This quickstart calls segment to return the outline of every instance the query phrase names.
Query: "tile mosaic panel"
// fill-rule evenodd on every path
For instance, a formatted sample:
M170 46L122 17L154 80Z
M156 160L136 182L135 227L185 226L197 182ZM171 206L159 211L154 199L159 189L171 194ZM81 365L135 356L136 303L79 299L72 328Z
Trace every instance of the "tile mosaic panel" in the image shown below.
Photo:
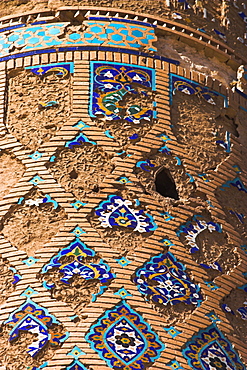
M50 73L55 72L58 76L62 78L66 77L69 73L74 73L74 63L70 63L66 62L68 63L55 63L43 65L37 65L29 67L25 67L25 69L30 70L35 74L39 76L43 76L47 73Z
M212 90L184 77L179 76L174 74L170 74L170 99L172 103L172 96L175 95L176 91L179 91L184 93L188 95L197 95L202 98L209 103L213 105L216 105L216 97L221 96L224 98L224 103L227 108L227 100L226 96Z
M100 281L100 283L104 285L109 283L113 279L115 275L110 272L110 267L101 259L99 263L88 262L88 259L95 256L95 252L91 249L86 246L78 237L76 240L71 243L68 247L64 248L56 255L51 259L49 263L45 265L42 269L42 274L49 273L49 270L54 269L58 269L61 274L61 278L60 281L66 284L70 284L71 280L74 275L78 275L82 277L86 280L96 279Z
M130 123L139 124L152 119L154 114L152 104L150 100L150 93L155 90L155 70L150 68L127 64L106 62L91 62L91 96L90 100L89 113L91 117L95 117L104 116L107 121L118 120L122 119ZM143 103L139 101L143 98ZM129 103L126 98L130 99Z
M141 370L151 365L154 360L160 357L161 353L165 348L164 344L159 339L157 335L138 313L133 310L127 303L124 302L119 304L112 309L105 312L104 316L99 319L97 323L92 326L89 333L86 335L86 339L94 350L98 353L101 358L106 361L107 365L112 368L122 370Z
M68 337L68 333L64 334L63 332L56 329L54 332L52 329L52 324L60 324L53 315L49 314L49 312L44 308L39 306L29 298L24 302L18 309L11 313L9 317L4 323L12 328L9 334L9 341L11 342L18 338L21 332L26 331L35 335L34 341L28 346L28 352L32 357L36 356L49 342L52 346L56 346L63 342Z
M199 219L198 216L195 215L192 222L190 221L180 226L176 233L179 237L182 233L186 234L185 238L190 246L191 246L190 251L192 253L199 251L199 248L196 242L196 240L197 236L205 230L207 230L210 232L216 231L221 233L222 231L221 227L219 224L212 222L214 221L207 222L204 220Z
M153 42L157 39L155 35L154 28L145 25L130 24L123 20L122 22L86 21L83 23L85 30L82 31L80 26L77 30L69 29L70 22L61 22L30 25L9 30L0 33L0 56L7 55L13 50L31 50L41 48L46 48L62 46L81 45L99 45L132 48L138 48L144 47L148 50L152 51L156 51Z
M118 226L132 229L141 233L146 232L154 231L157 227L154 221L152 216L142 210L135 210L131 208L132 202L131 201L122 199L119 195L110 195L106 201L101 202L95 210L96 215L98 216L102 226L105 228L111 228L115 226Z
M145 295L145 298L150 299L156 303L167 305L169 302L172 306L181 302L187 304L192 304L196 306L201 306L202 298L199 285L193 283L185 271L186 269L184 265L176 260L175 256L169 252L165 254L160 254L151 258L151 260L145 263L142 268L138 269L135 275L134 281L137 285L140 292Z
M233 348L231 344L225 337L221 332L215 325L211 325L211 326L205 329L200 331L199 333L192 337L192 340L186 344L186 347L183 351L183 355L187 360L192 369L201 370L217 370L221 369L228 370L244 370L245 368L240 359L238 355Z

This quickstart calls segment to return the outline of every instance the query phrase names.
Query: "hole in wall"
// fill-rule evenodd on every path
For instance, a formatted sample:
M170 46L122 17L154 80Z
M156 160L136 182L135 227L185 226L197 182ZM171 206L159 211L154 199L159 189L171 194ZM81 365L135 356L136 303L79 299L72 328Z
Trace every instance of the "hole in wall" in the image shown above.
M78 175L76 171L73 169L69 174L71 179L77 179Z
M169 170L165 168L161 168L156 174L155 179L155 190L161 195L165 197L174 198L172 199L178 200L179 198L175 183L171 175Z

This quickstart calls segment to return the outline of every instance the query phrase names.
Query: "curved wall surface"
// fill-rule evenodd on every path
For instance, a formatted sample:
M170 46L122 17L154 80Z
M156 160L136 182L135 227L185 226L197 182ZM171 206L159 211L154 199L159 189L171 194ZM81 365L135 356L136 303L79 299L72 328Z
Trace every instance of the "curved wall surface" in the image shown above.
M0 30L0 217L0 285L1 293L0 370L36 370L40 369L69 370L141 370L148 369L245 370L247 348L246 341L247 302L246 263L246 216L247 196L245 150L247 100L245 56L234 51L228 44L191 27L166 19L108 8L78 7L63 7L55 11L47 10L3 17ZM183 62L188 55L195 66L200 55L200 67L185 68ZM219 80L211 78L216 69ZM237 70L237 80L229 84Z

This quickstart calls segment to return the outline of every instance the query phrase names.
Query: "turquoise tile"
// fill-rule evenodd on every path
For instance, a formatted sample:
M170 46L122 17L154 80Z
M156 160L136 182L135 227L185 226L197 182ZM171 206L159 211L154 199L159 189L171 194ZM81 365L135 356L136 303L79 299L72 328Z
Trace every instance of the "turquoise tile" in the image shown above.
M123 36L117 34L113 34L111 37L113 41L122 41L123 40Z
M85 44L83 45L88 44L86 43L91 41L87 40L85 41L87 42L80 40L82 41L77 41L71 42L73 41L68 41L67 40L66 45L74 45L77 44L75 45L81 44Z
M33 35L29 33L25 33L22 35L23 39L26 39L32 36Z
M126 40L131 41L135 40L136 39L130 36L128 36L127 35Z
M91 33L84 33L84 37L85 39L89 39L93 37L94 35Z
M128 35L129 33L129 31L127 30L121 30L120 33L123 34Z
M139 40L144 44L148 44L148 40L143 38L144 39Z
M115 31L115 30L111 28L107 28L106 31L107 34L114 33Z
M62 41L53 40L50 42L49 42L44 43L48 46L52 46L61 45L62 43Z
M21 39L23 40L18 41L17 44L20 45L25 45L25 40Z
M36 27L30 27L26 28L29 29L27 30L33 33L35 33L40 30L42 30L42 27L38 26Z
M129 43L129 45L130 47L139 48L142 46L137 43Z
M43 41L46 41L51 39L53 37L49 36L44 36L43 39Z
M73 33L69 35L69 39L73 40L77 40L81 38L81 35L77 33Z
M40 31L42 32L38 32L37 35L38 36L45 36L46 32L45 34L45 31Z
M139 37L143 37L143 32L142 32L138 30L133 30L132 33L133 36Z
M90 31L94 33L100 33L104 32L104 29L102 27L96 26L94 26L90 28Z
M33 38L30 38L27 42L32 45L34 45L40 42L40 38L36 37L31 37Z
M13 34L12 35L8 37L8 41L10 42L14 42L19 39L19 35Z
M112 27L116 29L117 30L121 28L125 28L127 27L123 24L119 23L112 23L111 21L110 26L111 27Z
M90 43L95 44L101 44L105 41L104 40L100 40L96 38L90 40L86 40Z
M153 35L148 34L147 36L146 34L146 38L149 40L155 39L155 36Z
M48 29L48 34L52 35L56 35L61 33L61 30L59 28L55 27Z
M116 42L110 41L106 44L111 45L117 46L115 45L120 46L126 46L126 44L124 43L117 43L116 45Z

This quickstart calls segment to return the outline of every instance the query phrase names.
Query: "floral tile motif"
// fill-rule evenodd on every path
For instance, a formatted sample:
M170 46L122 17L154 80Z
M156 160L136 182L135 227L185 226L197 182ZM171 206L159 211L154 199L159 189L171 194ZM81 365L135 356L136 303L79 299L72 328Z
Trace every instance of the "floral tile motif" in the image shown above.
M138 124L149 121L153 118L153 102L149 96L151 92L155 90L155 70L150 68L145 68L129 64L105 62L91 62L91 97L89 111L91 117L104 116L109 121L123 119L131 123ZM135 97L139 98L141 97L145 104L140 104L140 98L137 103L133 101ZM131 93L132 97L130 105L125 101L127 96L129 97Z
M140 315L135 312L126 302L119 304L112 309L105 312L104 316L99 319L97 323L92 326L89 333L86 335L86 339L94 350L98 352L99 356L106 361L107 365L115 369L124 370L141 370L152 364L156 359L160 357L161 353L165 348L164 344L159 339L157 335L152 330L148 323L145 322Z
M87 368L78 360L73 361L67 368L66 366L66 370L87 370Z
M29 67L25 67L25 69L32 70L30 71L39 76L42 76L46 74L47 73L55 72L58 76L62 78L66 77L69 73L74 73L74 63L70 62L65 62L67 63L56 63L41 65L37 65Z
M229 188L230 186L230 185L237 188L239 191L243 191L243 192L247 193L247 189L244 185L242 181L239 177L234 178L236 179L226 181L221 187L220 190L226 190L223 188Z
M226 153L230 153L231 151L231 133L227 131L226 130L225 136L225 140L217 140L216 143L217 144L224 148L226 152Z
M131 201L122 199L119 195L110 195L106 201L102 201L99 205L95 210L95 212L101 222L101 226L105 228L109 227L118 226L134 229L134 231L143 232L148 232L153 231L158 228L154 221L152 216L146 213L142 210L135 210L131 208L132 202Z
M211 90L206 87L199 85L199 84L184 77L179 76L174 74L170 74L170 97L172 101L172 95L175 95L176 91L180 91L188 95L198 95L198 96L203 98L209 103L213 105L216 105L215 98L220 95L224 98L225 104L227 107L227 98L223 95L217 92Z
M209 222L204 221L206 220L200 220L196 214L193 218L193 221L190 221L180 226L176 233L178 237L179 235L180 237L181 233L186 233L185 238L188 242L188 243L191 247L190 252L193 253L199 251L199 247L197 246L196 239L199 234L205 230L207 230L210 232L216 231L218 232L222 232L221 226L218 224L211 221Z
M60 252L51 259L49 263L45 265L42 269L43 274L54 268L59 270L62 276L60 280L61 281L66 284L70 284L70 282L74 275L78 275L82 277L86 280L94 279L98 279L102 284L107 284L115 275L110 272L110 267L101 259L99 263L95 263L84 261L85 257L87 259L95 256L95 251L89 248L78 238L74 242L70 243L68 247L63 248Z
M207 328L201 331L194 336L193 336L191 341L187 343L185 349L183 350L183 354L187 360L192 369L201 370L217 370L221 369L228 370L244 370L244 365L242 364L238 355L234 350L231 344L224 336L221 332L215 325L212 325Z
M70 141L66 142L65 147L67 147L72 150L73 146L82 145L84 143L89 143L95 145L97 145L96 142L89 140L85 134L80 133L80 134L75 137L75 138Z
M189 277L185 271L185 267L182 263L178 262L173 254L169 252L165 254L160 254L150 259L150 261L145 263L142 268L138 269L135 276L134 281L137 285L140 292L145 295L145 299L150 299L155 303L167 305L169 302L172 306L180 302L197 306L201 305L202 298L199 285L195 284L190 281Z
M36 356L45 345L49 343L53 346L56 346L68 338L68 333L63 333L56 329L53 333L52 327L53 324L60 324L60 322L44 308L39 306L29 298L18 309L11 313L9 317L5 322L5 324L12 327L12 328L9 334L9 341L11 342L18 338L22 331L27 331L30 333L35 335L35 339L28 347L28 352L32 357Z

